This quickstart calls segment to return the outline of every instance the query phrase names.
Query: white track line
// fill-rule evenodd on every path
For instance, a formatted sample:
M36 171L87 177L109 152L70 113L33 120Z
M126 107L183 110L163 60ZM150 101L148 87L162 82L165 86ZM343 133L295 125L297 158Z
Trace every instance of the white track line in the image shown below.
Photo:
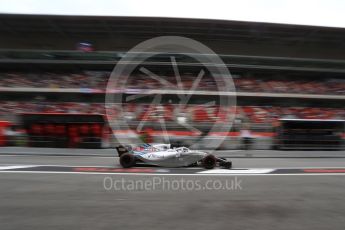
M274 171L276 169L258 168L252 169L230 169L232 170L226 169L217 169L209 170L198 172L196 173L201 174L264 174L269 173Z
M302 167L304 166L296 167L280 167L278 168L274 167L252 168L241 168L221 169L223 168L215 169L211 169L214 170L225 170L229 171L238 170L244 171L242 170L268 170L289 169L345 169L345 165L343 166L312 166ZM123 168L119 165L72 165L50 164L31 165L25 164L1 164L0 162L0 169L1 171L1 167L14 166L14 167L18 166L23 167L50 167L48 166L57 167L85 167L106 168ZM205 169L201 167L186 167L176 168L154 167L142 167L138 166L140 167L133 167L135 168L144 169L144 168L165 169L169 169L188 170L192 170Z
M144 176L194 176L198 177L207 176L307 176L316 175L320 176L321 175L326 176L324 175L330 176L345 175L345 173L305 173L283 174L245 174L241 173L235 174L180 174L172 173L174 174L166 173L115 173L93 172L67 172L47 171L0 171L0 173L8 173L29 174L55 174L88 175L111 175L115 176L120 175Z
M9 165L5 166L0 166L0 170L6 170L13 169L26 168L37 167L34 165Z

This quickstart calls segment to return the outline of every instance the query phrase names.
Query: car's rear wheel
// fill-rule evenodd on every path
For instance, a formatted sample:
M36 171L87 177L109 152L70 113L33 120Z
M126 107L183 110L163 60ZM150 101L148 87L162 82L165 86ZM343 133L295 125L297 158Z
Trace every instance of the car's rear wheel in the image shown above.
M216 158L215 156L210 154L211 155L207 155L203 158L202 163L203 167L206 169L213 169L216 165Z
M134 155L129 153L124 153L126 154L121 155L120 159L120 163L123 168L129 168L135 166L135 159Z

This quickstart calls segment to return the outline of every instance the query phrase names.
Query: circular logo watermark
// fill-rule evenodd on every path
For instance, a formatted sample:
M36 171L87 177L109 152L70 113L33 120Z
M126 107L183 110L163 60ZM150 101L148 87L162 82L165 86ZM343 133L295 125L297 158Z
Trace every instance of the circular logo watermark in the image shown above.
M221 145L231 128L235 117L236 107L235 87L230 72L220 57L209 48L201 43L192 39L176 36L161 36L144 41L127 52L116 65L111 74L107 85L105 102L106 116L118 144L126 145L130 144L139 145L145 141L139 136L147 129L156 131L158 125L160 129L159 135L163 143L170 143L172 139L171 130L185 130L188 137L188 144L191 149L196 149L202 146L208 146L215 149ZM193 113L193 109L198 108L205 112L211 107L215 119L210 119L205 122L192 119L184 119ZM156 83L154 88L146 88L145 81L133 88L128 85L138 81L138 74ZM182 68L193 68L193 81L185 85ZM174 80L155 72L159 68L171 69ZM199 86L205 82L209 82L211 77L215 85L211 92ZM146 105L140 116L132 112L133 108L141 103ZM178 61L181 55L193 61ZM174 102L166 101L166 97L175 97ZM165 57L165 62L161 62L158 57ZM151 116L155 116L154 122L149 120ZM167 103L170 109L166 112ZM202 98L202 100L195 100L195 98ZM217 119L220 115L223 119Z

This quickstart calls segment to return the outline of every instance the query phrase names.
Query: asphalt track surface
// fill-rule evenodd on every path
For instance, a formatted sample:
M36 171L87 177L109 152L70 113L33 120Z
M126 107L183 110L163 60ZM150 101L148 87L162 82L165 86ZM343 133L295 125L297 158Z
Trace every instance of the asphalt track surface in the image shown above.
M118 164L118 159L108 156L103 157L69 156L44 156L24 155L16 156L0 155L0 229L150 229L310 229L344 229L345 223L345 158L233 158L234 169L214 174L203 174L204 169L168 169L162 171L158 168L143 167L135 171L122 171ZM283 174L262 173L264 169L285 170ZM239 173L231 174L235 170L253 170L247 175ZM139 185L135 188L131 187L135 182ZM143 189L142 184L150 185ZM183 187L181 180L185 182ZM151 185L155 182L156 186ZM115 182L118 186L114 187Z

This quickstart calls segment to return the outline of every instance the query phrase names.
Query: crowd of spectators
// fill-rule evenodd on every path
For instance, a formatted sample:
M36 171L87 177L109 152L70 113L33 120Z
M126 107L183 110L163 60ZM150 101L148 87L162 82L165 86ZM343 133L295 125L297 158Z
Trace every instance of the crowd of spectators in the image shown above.
M225 107L202 105L193 105L181 106L173 104L156 105L144 104L135 104L129 103L127 104L110 106L108 112L110 111L114 119L124 119L128 122L135 121L150 121L155 122L161 119L165 121L173 121L181 124L191 122L227 122L235 113L237 118L248 121L252 123L271 123L280 118L324 119L345 119L345 108L323 108L301 107L288 107L266 106L237 106L236 109L233 107ZM27 113L72 113L95 114L105 114L104 103L77 103L73 102L53 103L48 102L42 103L10 101L0 101L1 105L0 110L0 115Z
M323 80L319 79L318 80L304 79L297 80L289 79L265 79L250 77L241 77L233 79L238 91L249 92L259 92L282 93L292 93L315 94L328 94L345 95L345 79L337 79L327 78Z
M191 122L227 122L236 110L236 117L254 123L271 123L280 118L330 119L345 119L345 110L341 108L284 107L270 106L238 106L237 108L200 105L193 105L181 106L169 104L164 105L132 104L124 104L120 110L119 105L114 105L112 109L114 116L129 121L157 121L161 119L180 123ZM295 93L345 95L345 79L337 78L320 78L316 79L308 78L258 77L250 75L233 75L236 91L247 92ZM74 73L54 72L29 73L11 72L0 72L0 87L19 88L23 87L44 88L71 88L105 90L111 72L101 71L83 71ZM104 103L99 103L52 102L42 101L32 102L16 101L1 101L0 115L23 113L72 113L105 114ZM119 82L113 87L131 89L182 89L187 90L193 88L196 81L196 76L192 74L185 74L181 76L181 84L173 75L157 78L148 74L141 73ZM218 85L222 85L222 78L214 78L204 75L198 84L197 90L216 91Z
M64 102L57 103L51 102L41 102L11 101L0 101L1 106L0 109L0 115L16 114L25 113L78 113L93 114L104 113L104 104L96 103L86 103Z
M93 71L91 72L67 73L54 73L50 72L38 73L8 73L0 72L0 87L15 87L22 88L20 87L41 88L87 88L104 89L106 85L108 77L108 72L99 72Z
M246 76L233 75L233 80L237 91L242 92L259 92L282 93L326 94L339 95L345 95L345 79L328 77L315 79L310 78L294 78L272 77L245 75ZM76 88L81 89L85 88L105 91L110 74L110 72L102 71L85 71L77 73L53 73L49 72L35 73L0 73L0 87L18 87L53 88ZM160 81L156 78L143 73L141 73L124 80L114 87L130 89L180 89L181 87L185 90L191 89L195 82L196 76L192 74L185 74L181 76L181 83L179 84L174 76L170 75L164 77L160 75ZM197 90L214 91L220 89L217 86L223 85L222 78L218 77L213 78L205 74L198 84Z

